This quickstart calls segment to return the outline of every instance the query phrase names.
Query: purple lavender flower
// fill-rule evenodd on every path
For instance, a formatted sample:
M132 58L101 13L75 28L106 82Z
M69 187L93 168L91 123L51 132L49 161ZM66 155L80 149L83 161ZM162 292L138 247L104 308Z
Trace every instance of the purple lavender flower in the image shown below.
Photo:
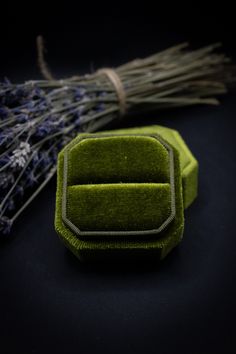
M76 87L75 90L75 92L74 97L75 101L80 101L84 98L86 91L85 89L80 87Z
M29 119L29 118L28 114L24 113L19 113L21 114L16 115L16 118L17 122L22 123L24 123L28 121Z
M35 133L35 135L42 138L43 137L47 136L51 131L51 124L49 122L45 122L41 124L37 127L36 135Z
M10 161L10 158L7 154L1 157L0 158L0 168L4 166Z
M6 210L11 211L13 211L15 208L15 203L13 199L14 198L9 198L6 203Z
M13 173L6 173L4 172L0 174L0 189L3 190L7 188L14 183L15 178L14 177Z
M43 99L42 97L35 108L35 111L39 112L40 110L41 112L47 110L49 108L49 104L47 100L45 100L47 99L43 97Z
M81 114L79 110L74 110L74 114L73 115L74 119L73 122L75 126L75 127L79 127L81 123Z
M12 220L9 219L9 218L5 216L1 216L0 219L0 234L6 235L10 233L11 228L12 224Z
M4 129L6 130L0 130L0 146L5 145L3 144L8 145L6 144L11 143L14 136L14 132L13 129L9 128Z
M25 165L29 156L31 149L30 144L26 142L21 142L18 148L14 150L12 156L10 157L11 165L12 167L23 168Z
M2 168L2 172L0 172L0 200L4 200L3 213L0 228L4 232L8 232L10 228L11 224L7 216L12 215L12 211L21 206L27 193L40 184L47 176L49 169L54 172L58 153L70 139L83 129L83 122L81 119L85 113L89 115L88 105L92 99L97 97L96 92L88 93L84 87L72 85L51 88L42 88L33 82L20 85L13 85L8 81L0 84L0 119L3 123L7 119L7 123L0 131L0 146L3 153L0 159L0 168ZM100 103L92 109L92 113L96 113L102 111L104 106ZM58 136L54 133L61 133L66 128L67 135ZM14 187L13 191L6 200L5 197L13 185ZM14 185L19 175L21 179ZM4 154L4 149L9 152Z
M105 104L101 102L102 103L98 103L98 104L95 108L94 110L98 113L104 111L105 109Z
M15 192L16 196L22 197L24 194L24 190L23 186L19 184L19 186L18 184L15 188Z
M23 114L28 114L32 112L34 112L35 102L33 100L28 102L28 101L24 104L23 105L12 108L11 107L11 112L17 115L18 114L25 113Z
M31 187L36 184L37 184L38 181L35 175L33 170L28 170L27 168L28 172L27 170L26 184L30 187Z
M46 151L42 151L40 154L40 159L42 167L46 167L47 166L51 163L51 159L49 153Z
M55 147L52 151L51 157L51 161L53 162L54 165L57 161L58 153L58 149L56 148Z
M45 93L44 90L43 90L39 87L36 85L35 84L31 92L30 97L34 99L43 98L45 97Z
M7 107L3 106L1 107L0 108L0 119L4 119L8 118L9 114L9 109Z
M58 123L55 116L53 116L49 115L42 123L40 123L36 129L36 131L35 136L43 138L44 137L50 135L48 134L53 134L57 129L57 123Z
M32 158L32 162L31 162L34 167L38 164L39 159L39 155L38 152L35 152Z
M107 96L107 92L103 91L99 91L101 92L98 92L97 97L102 98L106 97Z

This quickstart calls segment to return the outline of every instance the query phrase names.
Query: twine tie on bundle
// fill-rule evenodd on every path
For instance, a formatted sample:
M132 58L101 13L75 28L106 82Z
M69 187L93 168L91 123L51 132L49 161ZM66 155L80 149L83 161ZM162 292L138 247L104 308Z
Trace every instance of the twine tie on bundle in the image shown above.
M102 68L104 69L100 69L94 74L99 76L102 75L106 76L113 86L117 95L120 111L120 115L123 116L126 112L126 94L124 89L123 84L119 76L115 70L111 68Z

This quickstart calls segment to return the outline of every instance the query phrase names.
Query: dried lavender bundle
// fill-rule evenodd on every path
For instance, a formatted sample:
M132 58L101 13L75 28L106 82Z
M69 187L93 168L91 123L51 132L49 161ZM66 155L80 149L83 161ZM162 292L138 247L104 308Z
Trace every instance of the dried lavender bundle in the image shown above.
M134 111L159 109L198 104L219 104L215 96L226 92L227 86L233 81L231 61L225 55L215 53L215 49L219 45L213 45L194 51L186 50L187 44L181 44L151 56L145 59L137 59L119 67L115 70L107 69L88 75L60 80L44 80L32 81L21 84L13 84L7 80L0 84L0 234L8 234L13 223L22 212L45 186L55 173L58 152L79 132L84 131L89 132L98 130L121 114L127 114Z

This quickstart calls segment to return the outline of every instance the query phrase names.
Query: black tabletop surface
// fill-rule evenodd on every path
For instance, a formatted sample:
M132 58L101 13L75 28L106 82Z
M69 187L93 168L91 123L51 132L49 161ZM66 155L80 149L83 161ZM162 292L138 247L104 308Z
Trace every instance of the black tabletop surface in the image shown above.
M142 115L129 118L114 124L114 128L155 124L164 125L178 130L199 162L199 197L185 213L185 229L183 242L160 264L123 264L122 259L115 265L82 264L60 242L54 228L56 177L24 213L14 227L10 236L0 244L0 353L7 353L159 353L232 353L236 352L235 335L236 285L235 192L236 150L235 125L236 109L235 90L221 99L222 105L215 107L194 107ZM95 66L115 65L138 56L143 56L185 39L192 39L193 45L204 45L220 36L222 32L209 30L207 38L193 31L189 34L182 30L172 31L166 26L163 32L153 18L151 24L146 20L140 30L138 18L130 26L127 19L123 23L122 35L113 26L114 46L101 43L101 51L97 42L86 44L93 37L97 26L97 36L104 38L107 29L104 23L100 29L97 21L87 33L86 20L79 25L78 48L74 50L75 38L75 23L65 32L61 31L62 39L60 50L53 39L57 34L55 30L51 32L48 23L45 32L49 39L49 52L55 52L48 57L58 76L72 73L81 57L81 70L88 70L92 59ZM3 45L9 52L10 60L2 59L1 78L5 74L18 81L40 76L34 66L33 39L39 28L35 25L34 30L28 36L20 52L18 40L21 34L9 34L11 40L15 36L15 49L5 40ZM226 29L223 37L226 53L234 55L235 51ZM118 20L110 19L109 25L116 24ZM113 39L110 33L107 40ZM26 46L31 46L29 53Z

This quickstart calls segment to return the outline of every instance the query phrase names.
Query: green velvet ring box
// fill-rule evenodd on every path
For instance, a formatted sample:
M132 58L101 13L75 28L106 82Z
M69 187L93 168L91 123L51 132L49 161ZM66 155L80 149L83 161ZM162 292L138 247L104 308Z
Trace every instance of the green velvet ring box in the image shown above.
M81 133L60 152L58 159L58 166L55 226L60 237L68 248L81 260L99 260L130 259L143 257L150 258L162 259L181 241L184 227L184 217L183 210L192 203L197 194L197 162L178 133L173 130L159 126L139 127L93 134Z

